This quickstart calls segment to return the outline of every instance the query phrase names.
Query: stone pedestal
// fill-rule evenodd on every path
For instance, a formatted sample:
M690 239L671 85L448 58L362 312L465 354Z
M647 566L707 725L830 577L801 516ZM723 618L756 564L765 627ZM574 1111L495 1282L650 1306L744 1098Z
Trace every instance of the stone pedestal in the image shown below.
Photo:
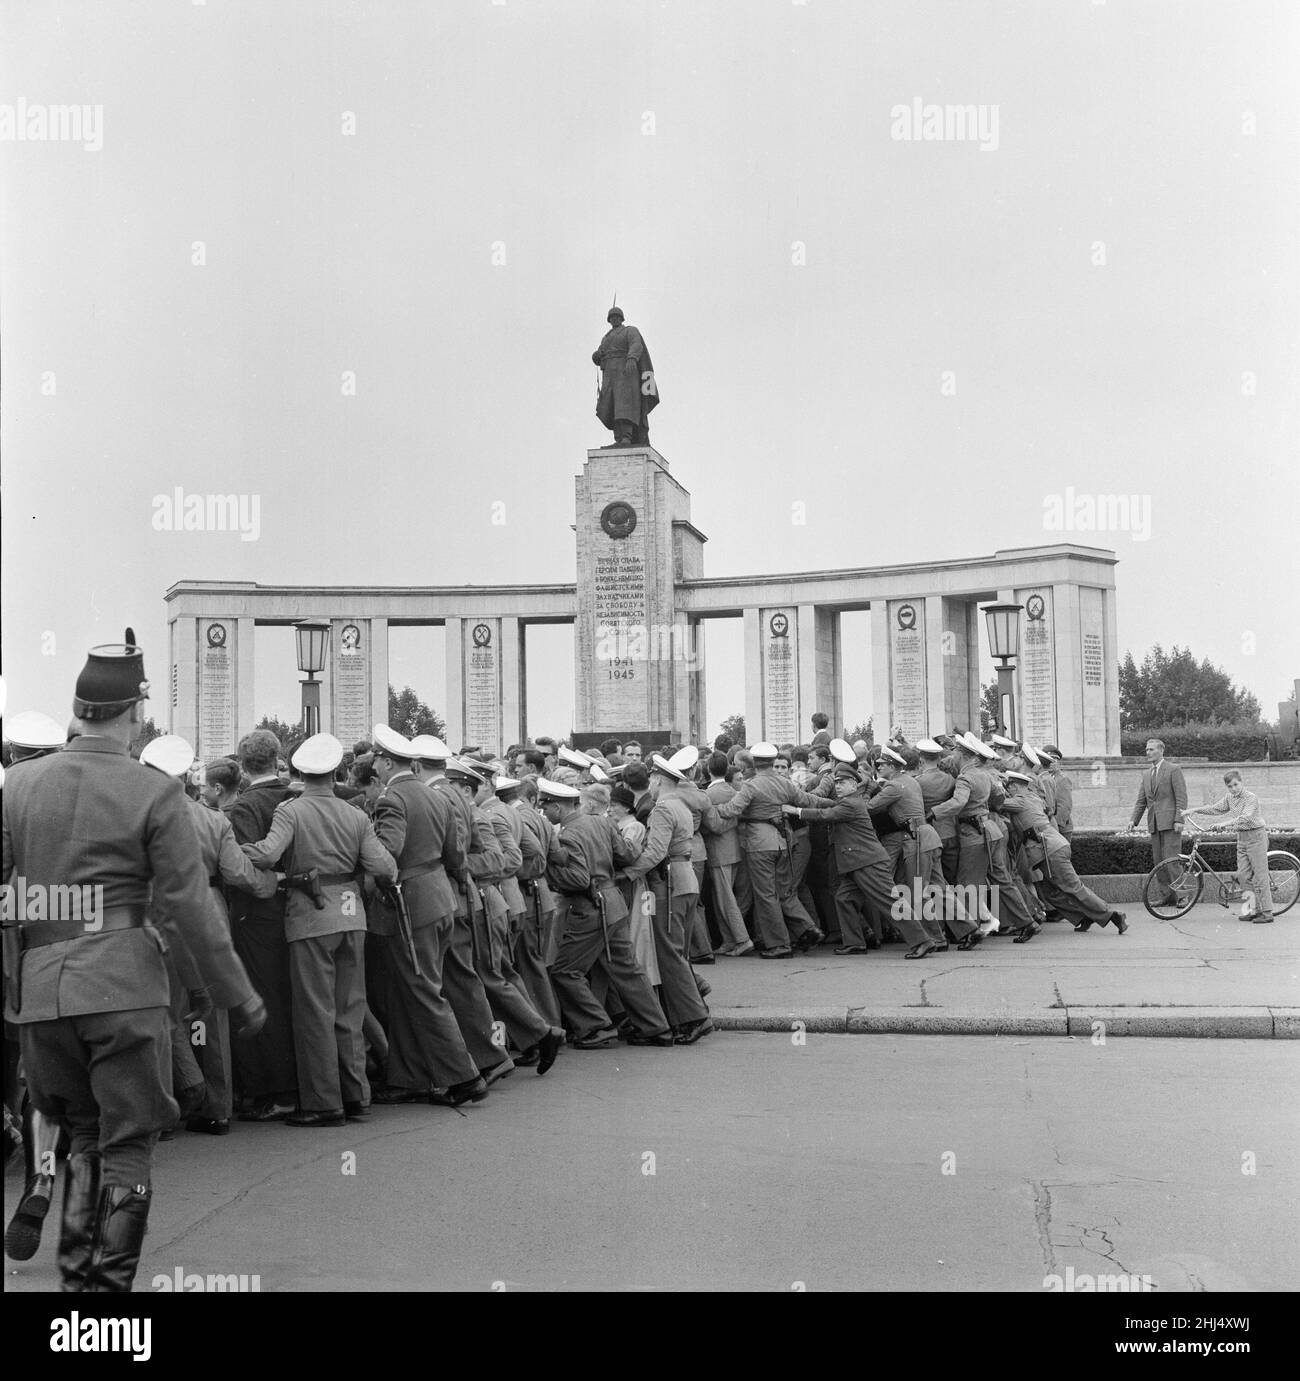
M676 609L675 582L701 576L703 535L691 525L689 494L670 474L662 455L649 446L588 451L583 473L576 481L576 502L575 745L589 747L607 736L639 739L645 747L698 740L702 734L702 644L694 624Z

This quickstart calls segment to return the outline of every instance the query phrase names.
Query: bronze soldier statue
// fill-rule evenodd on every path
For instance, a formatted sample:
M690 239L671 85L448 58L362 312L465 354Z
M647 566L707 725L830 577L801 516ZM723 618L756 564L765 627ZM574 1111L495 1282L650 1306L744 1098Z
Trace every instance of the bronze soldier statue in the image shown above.
M638 329L625 323L623 311L615 306L606 314L610 327L591 359L601 370L601 384L597 404L597 416L604 426L615 433L615 445L621 447L649 445L648 414L659 403L659 395L648 350Z

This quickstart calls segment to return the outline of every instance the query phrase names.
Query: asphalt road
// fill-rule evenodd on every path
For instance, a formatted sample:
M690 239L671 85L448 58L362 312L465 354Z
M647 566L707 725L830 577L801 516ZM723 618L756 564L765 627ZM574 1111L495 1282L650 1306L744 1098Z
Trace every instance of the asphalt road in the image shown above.
M801 1047L789 1035L718 1033L690 1049L566 1052L544 1080L522 1069L466 1114L414 1105L376 1110L368 1123L320 1131L241 1125L224 1140L184 1133L158 1148L154 1211L136 1289L176 1273L257 1275L262 1292L338 1290L1043 1290L1047 1275L1147 1275L1158 1290L1295 1290L1300 1283L1297 1065L1295 1042L1054 1038L809 1035ZM57 1289L53 1224L35 1260L6 1266L8 1290ZM13 1170L6 1178L6 1213L19 1183Z

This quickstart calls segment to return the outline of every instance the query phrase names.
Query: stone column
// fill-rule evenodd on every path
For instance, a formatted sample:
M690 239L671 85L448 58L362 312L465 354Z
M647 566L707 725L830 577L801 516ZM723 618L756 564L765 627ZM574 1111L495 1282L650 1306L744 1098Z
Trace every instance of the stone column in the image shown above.
M815 691L811 708L805 705L806 716L818 710L825 712L829 718L832 736L838 736L843 730L843 683L840 610L833 608L816 607L814 621L816 657ZM810 718L802 731L809 742L813 733Z
M524 626L518 617L509 616L500 618L501 685L500 718L498 752L503 754L509 746L523 741L523 707L524 697L522 639L524 635Z
M465 686L463 650L463 620L458 617L448 617L445 621L445 644L446 708L444 713L447 746L455 753L466 742L463 710Z
M1055 625L1052 629L1056 676L1056 737L1045 740L1054 743L1068 756L1084 755L1084 693L1083 648L1081 621L1081 588L1072 584L1057 584L1052 587L1052 606L1055 616ZM1030 739L1035 747L1041 746L1037 741Z
M236 746L240 738L249 731L260 717L255 711L255 621L253 617L242 617L237 620L237 635L235 719L235 736Z
M744 679L744 714L747 737L751 743L760 741L762 734L763 695L762 690L762 640L760 611L757 607L745 608L743 613Z
M1119 756L1121 752L1120 704L1118 674L1119 665L1116 602L1116 591L1112 588L1104 588L1102 594L1104 637L1104 678L1106 697L1106 745L1105 752L1107 756Z
M367 729L366 738L370 736L375 723L388 723L389 646L389 626L387 618L371 618L369 632L370 646L371 710L373 723Z
M870 608L872 659L872 704L871 715L873 735L876 742L885 742L889 736L891 710L889 629L887 600L872 600Z

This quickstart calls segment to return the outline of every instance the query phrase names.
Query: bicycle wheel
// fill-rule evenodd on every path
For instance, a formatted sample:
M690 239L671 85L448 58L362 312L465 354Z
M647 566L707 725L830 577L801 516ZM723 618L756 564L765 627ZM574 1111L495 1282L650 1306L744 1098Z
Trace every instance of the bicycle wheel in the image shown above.
M1203 875L1200 869L1192 866L1187 857L1165 859L1149 873L1144 883L1143 902L1147 912L1160 919L1174 919L1188 912L1199 898L1203 883Z
M1273 903L1273 915L1280 915L1294 905L1300 895L1300 859L1285 850L1269 850L1267 858Z

